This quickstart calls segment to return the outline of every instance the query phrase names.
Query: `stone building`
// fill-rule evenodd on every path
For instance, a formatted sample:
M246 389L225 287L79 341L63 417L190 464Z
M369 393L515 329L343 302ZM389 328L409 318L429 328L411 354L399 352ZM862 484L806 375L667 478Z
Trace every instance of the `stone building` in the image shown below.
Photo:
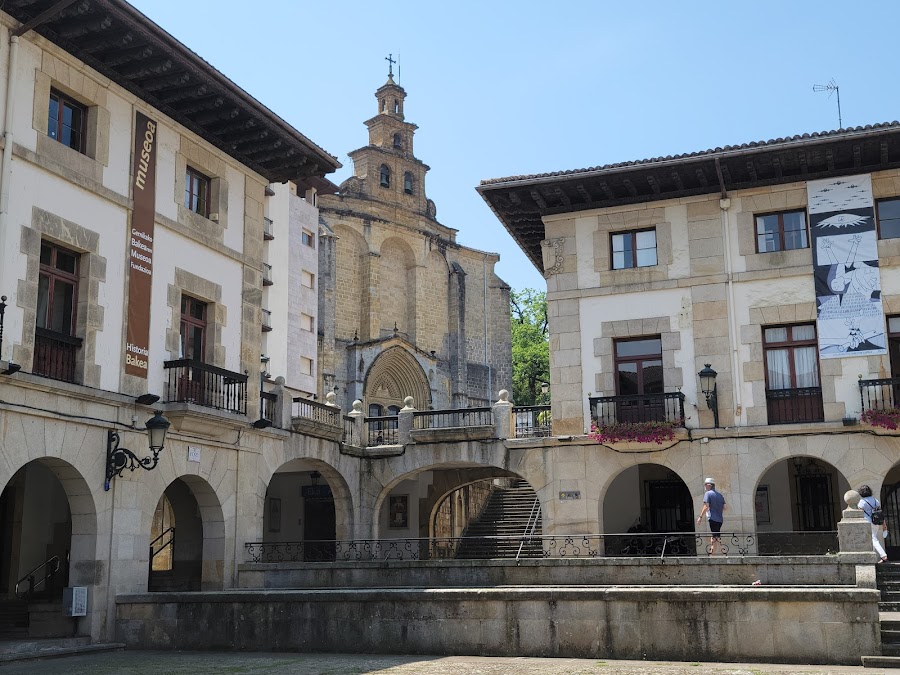
M404 110L406 92L390 77L375 93L378 113L367 121L369 144L350 153L355 175L343 182L337 195L320 194L319 209L324 234L320 251L319 319L320 349L319 394L336 391L340 403L361 399L370 415L397 413L405 396L412 395L416 407L424 410L488 405L494 392L511 385L511 350L507 285L493 273L499 257L458 244L457 231L438 222L436 204L426 196L425 177L429 167L414 155L415 124L406 121Z
M788 531L817 551L833 550L843 491L866 482L885 501L889 522L900 522L900 437L890 421L867 425L873 418L896 415L900 365L900 125L892 123L779 139L688 154L556 173L485 180L479 191L548 282L553 434L586 439L571 448L566 460L582 467L568 475L565 489L578 489L590 503L567 505L572 520L607 533L633 531L693 531L704 477L713 476L728 502L726 529L759 535L760 546ZM620 435L639 423L675 426L674 438L657 443L598 443L584 437L593 424ZM892 539L889 554L900 554Z

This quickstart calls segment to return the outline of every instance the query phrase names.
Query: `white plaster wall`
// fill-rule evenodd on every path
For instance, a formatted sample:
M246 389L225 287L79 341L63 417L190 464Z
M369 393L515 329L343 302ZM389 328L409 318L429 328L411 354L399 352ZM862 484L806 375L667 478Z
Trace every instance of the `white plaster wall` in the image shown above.
M690 275L690 264L688 231L687 208L684 204L673 203L665 206L665 219L670 223L671 229L672 253L672 261L669 266L670 278L686 277Z
M126 197L130 197L130 186L134 125L134 109L129 102L109 91L107 97L107 105L110 115L109 154L109 162L103 173L103 182L104 186ZM171 183L159 183L159 173L157 173L157 198L159 195L161 186Z
M678 329L683 308L691 309L690 288L677 288L633 294L608 295L581 299L579 304L581 338L583 397L583 412L586 423L590 418L588 394L600 395L593 389L596 373L601 372L600 358L594 355L594 339L600 337L617 337L602 335L602 323L607 322L669 315L673 331ZM682 326L681 349L675 351L675 368L682 368L684 385L680 390L686 394L685 409L688 426L696 426L696 378L692 376L695 358L692 326ZM614 392L603 392L603 395L614 395ZM673 391L674 387L666 386L667 391Z
M238 261L220 254L157 224L155 230L154 270L151 303L151 321L149 381L150 391L158 393L164 391L164 380L163 361L171 358L165 347L165 328L177 331L180 327L172 325L172 311L167 304L168 285L174 283L176 266L222 286L222 302L227 308L226 322L222 329L222 344L225 348L225 369L240 372L240 339L242 267Z
M594 248L594 235L598 224L596 215L575 218L578 288L583 289L597 288L601 285L599 272L595 271L593 252Z
M158 213L172 220L178 220L178 202L175 197L184 193L184 185L178 186L180 188L176 194L176 155L180 148L180 136L178 132L164 124L159 124L158 128L157 143L158 141L156 184L157 188L156 201L156 208Z
M288 385L295 387L288 358L289 328L289 303L290 283L289 268L290 256L288 206L288 199L290 192L290 184L277 184L273 186L276 195L267 197L265 201L265 215L273 221L274 239L263 243L263 260L272 266L273 285L263 289L263 307L272 311L272 332L263 333L263 351L270 359L268 370L273 377L284 376Z
M318 261L318 209L301 197L291 194L289 198L290 246L291 253L290 262L288 344L289 381L295 386L312 393L316 391L318 367L317 358L317 311L319 278ZM313 316L315 325L312 332L300 329L300 312ZM300 276L302 269L315 275L315 288L310 289L300 283ZM313 362L312 375L303 374L300 370L300 357L310 358ZM315 244L314 248L302 244L301 237L304 228L311 233Z
M18 61L15 75L14 107L13 126L14 142L30 150L35 150L37 142L37 132L32 128L35 70L41 67L42 51L32 43L25 39L20 38L19 45ZM8 58L8 43L4 36L3 48L4 60ZM4 67L1 76L5 78L8 72L8 67Z

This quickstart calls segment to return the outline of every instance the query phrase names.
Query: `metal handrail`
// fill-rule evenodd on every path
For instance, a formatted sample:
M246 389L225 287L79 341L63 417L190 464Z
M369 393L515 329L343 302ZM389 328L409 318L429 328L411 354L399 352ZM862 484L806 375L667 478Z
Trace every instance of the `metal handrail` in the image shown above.
M160 535L150 542L149 549L149 567L151 572L153 569L153 561L155 557L167 548L170 547L174 550L175 527L171 526L162 532ZM154 551L154 545L168 534L172 534L167 542Z
M531 539L534 535L537 524L537 518L536 513L539 514L539 498L536 497L521 541L517 552L516 559L517 563L519 561L523 550L526 539Z
M22 578L17 581L14 591L16 597L23 598L30 596L38 586L44 584L58 573L60 564L59 556L55 555L36 567L28 573ZM51 563L55 563L54 567L39 581L35 584L35 573L45 567L51 565ZM24 594L20 594L19 587L25 581L29 581L29 588Z

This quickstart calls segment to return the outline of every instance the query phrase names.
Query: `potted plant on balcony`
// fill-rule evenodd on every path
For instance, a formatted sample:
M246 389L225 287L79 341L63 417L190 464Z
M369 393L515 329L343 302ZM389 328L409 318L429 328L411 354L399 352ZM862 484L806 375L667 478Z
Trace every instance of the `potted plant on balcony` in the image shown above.
M675 430L678 425L676 421L646 421L642 422L615 422L599 424L592 423L591 430L589 437L602 444L611 444L628 443L661 445L665 441L672 441L675 437Z
M872 408L864 410L860 417L863 422L875 427L879 427L890 430L897 430L900 426L900 408L893 407L891 408Z

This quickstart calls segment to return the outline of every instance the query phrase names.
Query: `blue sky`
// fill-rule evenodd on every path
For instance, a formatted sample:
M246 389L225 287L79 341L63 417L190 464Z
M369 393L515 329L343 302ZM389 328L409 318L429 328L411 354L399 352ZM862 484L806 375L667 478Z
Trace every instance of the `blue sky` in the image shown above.
M386 81L388 52L399 58L399 83L407 90L406 119L420 126L415 139L415 154L432 168L426 178L426 192L436 203L440 222L457 229L460 243L502 255L497 271L513 288L545 288L543 280L474 189L482 179L587 167L837 128L836 100L811 88L832 78L840 85L844 127L898 119L900 100L894 30L900 22L900 3L774 2L603 2L457 1L453 3L266 0L250 3L227 0L131 0L132 4L325 149L338 157L345 167L329 178L339 183L353 173L347 153L368 143L364 121L376 113L375 90Z

